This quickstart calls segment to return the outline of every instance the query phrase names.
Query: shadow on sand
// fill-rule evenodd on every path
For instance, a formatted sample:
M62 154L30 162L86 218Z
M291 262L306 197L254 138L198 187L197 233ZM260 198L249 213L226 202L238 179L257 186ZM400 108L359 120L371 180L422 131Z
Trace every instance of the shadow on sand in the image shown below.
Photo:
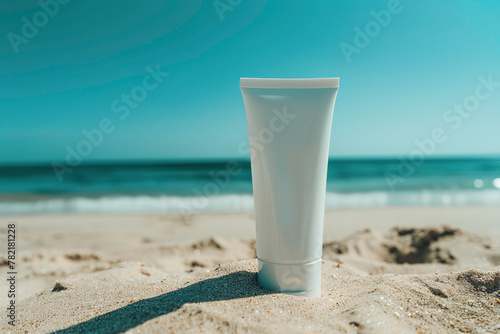
M116 310L62 330L55 331L54 333L62 334L77 333L122 333L143 323L159 316L174 312L187 303L196 303L236 299L274 293L264 289L257 283L257 274L244 271L240 271L225 276L204 280L180 289L155 297L138 301Z

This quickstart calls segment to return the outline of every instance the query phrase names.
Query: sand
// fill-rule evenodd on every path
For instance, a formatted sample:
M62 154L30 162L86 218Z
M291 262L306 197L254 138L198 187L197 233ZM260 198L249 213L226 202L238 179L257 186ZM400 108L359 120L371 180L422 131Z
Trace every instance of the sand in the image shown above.
M321 298L310 299L267 291L258 285L253 216L248 214L205 214L187 218L173 215L138 216L72 215L11 217L7 220L18 223L18 268L17 325L15 330L1 319L1 333L111 333L198 333L202 332L277 333L500 333L500 241L498 237L498 208L479 208L400 208L380 210L334 211L326 214ZM1 276L6 278L7 266L0 265ZM338 224L339 219L349 219L352 224ZM8 291L2 279L0 291ZM6 232L1 230L2 243ZM7 299L1 299L3 308Z

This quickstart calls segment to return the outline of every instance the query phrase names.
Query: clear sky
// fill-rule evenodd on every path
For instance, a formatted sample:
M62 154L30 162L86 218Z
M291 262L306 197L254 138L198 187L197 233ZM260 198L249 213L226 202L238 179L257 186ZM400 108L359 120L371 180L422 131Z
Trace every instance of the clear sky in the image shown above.
M19 0L0 2L0 163L64 161L71 150L86 152L85 161L144 159L210 159L249 156L240 149L248 139L244 107L239 86L239 77L342 77L334 117L330 153L331 157L407 156L419 146L414 142L431 138L434 129L441 128L447 140L436 145L434 156L500 155L500 82L500 56L500 3L496 0L343 1L245 0L197 1L65 0ZM92 147L85 146L85 130L94 135ZM467 104L470 111L453 109L455 104ZM102 137L92 130L101 126ZM123 100L132 94L137 100Z

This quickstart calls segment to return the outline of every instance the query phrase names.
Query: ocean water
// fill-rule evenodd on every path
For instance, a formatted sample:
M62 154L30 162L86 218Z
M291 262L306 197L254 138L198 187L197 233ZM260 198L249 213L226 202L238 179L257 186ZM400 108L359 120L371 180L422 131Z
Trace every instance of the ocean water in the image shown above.
M220 161L199 163L159 163L107 164L79 166L62 175L62 179L58 178L51 166L0 166L0 215L88 212L179 213L253 211L253 204L250 161ZM327 208L353 208L410 205L500 205L500 159L428 159L418 167L403 161L389 159L373 160L333 160L329 162L326 203Z

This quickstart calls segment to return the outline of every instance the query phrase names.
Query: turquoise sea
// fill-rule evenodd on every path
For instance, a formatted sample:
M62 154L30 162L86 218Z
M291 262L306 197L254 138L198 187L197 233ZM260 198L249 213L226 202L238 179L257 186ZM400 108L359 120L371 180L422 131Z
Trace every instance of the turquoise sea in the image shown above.
M153 213L174 212L183 213L219 211L253 211L250 161L215 161L211 162L131 163L82 165L74 168L59 180L51 166L0 166L0 215L76 212L122 212ZM346 159L329 161L326 203L327 208L353 208L407 205L500 205L500 159L429 159L419 166L408 165L405 161L390 159Z

